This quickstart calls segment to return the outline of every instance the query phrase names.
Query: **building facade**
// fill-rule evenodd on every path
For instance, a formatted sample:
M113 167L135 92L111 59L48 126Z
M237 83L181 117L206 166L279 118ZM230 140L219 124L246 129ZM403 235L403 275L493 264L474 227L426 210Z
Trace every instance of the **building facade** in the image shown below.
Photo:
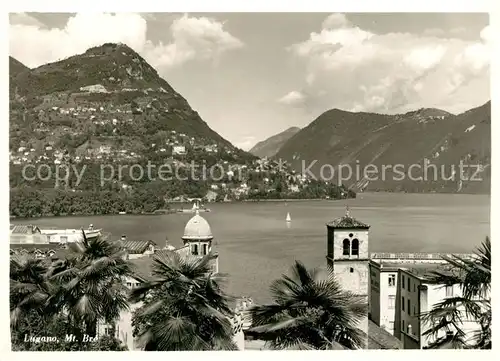
M32 225L10 225L10 244L49 244L49 238L46 234L42 234L42 233L39 227Z
M398 269L394 268L384 267L379 264L374 262L370 262L370 303L370 319L382 328L394 335L396 298L397 296L397 291Z
M447 336L446 331L442 330L435 335L428 335L424 333L432 327L423 316L444 300L451 297L460 297L462 292L459 285L448 286L440 284L434 284L428 276L433 272L448 272L447 263L443 258L443 254L423 253L373 254L370 264L370 317L373 322L389 331L402 342L405 349L423 349L428 348L438 340ZM480 327L475 321L466 319L460 327L466 334L471 335ZM464 257L472 257L472 255L460 255Z

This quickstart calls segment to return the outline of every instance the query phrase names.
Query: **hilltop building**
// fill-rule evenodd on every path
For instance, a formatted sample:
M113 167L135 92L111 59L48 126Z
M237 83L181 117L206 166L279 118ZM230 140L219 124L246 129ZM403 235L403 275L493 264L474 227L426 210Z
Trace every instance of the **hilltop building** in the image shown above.
M172 154L175 155L185 155L187 154L185 146L177 145L172 147Z

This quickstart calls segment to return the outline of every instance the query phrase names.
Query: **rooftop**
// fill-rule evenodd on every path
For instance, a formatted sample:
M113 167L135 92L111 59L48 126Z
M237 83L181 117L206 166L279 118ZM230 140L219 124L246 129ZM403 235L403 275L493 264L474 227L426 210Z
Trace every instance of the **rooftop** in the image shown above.
M446 274L449 270L449 265L446 263L415 263L407 264L397 263L381 262L381 270L392 270L396 271L400 269L405 271L423 280L424 280L433 272L438 271Z
M39 231L39 228L35 226L31 225L10 225L10 230L12 234L31 234L36 232Z
M475 257L474 254L466 253L457 254L443 253L429 253L421 252L411 253L405 252L401 253L381 252L371 252L370 257L373 260L435 260L443 260L443 257L451 257L452 255L456 255L461 257L470 259Z
M383 329L376 325L373 321L369 320L368 323L368 349L403 349L403 345L401 341L387 331Z
M53 259L61 259L65 258L68 252L67 248L63 245L59 244L10 244L10 255L32 255L38 253L44 255Z
M350 215L349 209L347 206L346 210L346 214L342 217L335 219L327 224L328 227L339 229L368 229L371 227L370 226L354 218Z
M130 262L132 265L132 269L134 273L138 278L138 280L146 282L153 280L152 266L154 258L152 257L141 257L141 258L130 260Z
M14 250L21 249L25 249L29 251L33 251L37 249L40 250L45 250L54 249L54 250L62 248L60 244L48 243L41 244L31 243L24 244L20 243L21 244L15 244L11 243L9 248Z
M210 226L206 220L206 219L199 215L197 210L196 213L187 223L185 227L184 234L182 238L184 240L211 240L213 237Z
M147 241L141 240L121 240L123 241L119 241L122 246L122 247L126 249L128 253L133 254L141 254L145 252L151 244L152 245L156 245L155 242L151 241L152 240Z

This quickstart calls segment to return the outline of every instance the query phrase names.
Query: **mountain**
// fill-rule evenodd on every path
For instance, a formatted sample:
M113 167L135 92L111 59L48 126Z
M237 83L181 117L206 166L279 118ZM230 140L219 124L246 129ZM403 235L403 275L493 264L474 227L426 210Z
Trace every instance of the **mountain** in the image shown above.
M282 146L287 141L300 131L300 128L296 127L291 127L286 130L282 132L268 138L256 144L249 152L252 154L261 158L274 156L278 152Z
M14 76L22 72L30 70L29 68L20 62L16 59L10 56L9 57L9 72L10 76Z
M10 56L9 57L9 99L13 99L14 96L15 98L15 91L17 87L17 83L16 79L19 74L23 72L29 72L30 70L29 68L20 62L16 59Z
M192 109L186 99L178 93L138 54L126 45L109 43L89 49L84 53L30 70L14 59L10 58L11 95L10 110L11 121L10 146L12 152L23 146L42 151L48 146L67 150L71 153L83 151L103 145L118 151L130 151L136 154L145 154L154 144L158 147L173 139L172 133L184 134L183 140L175 139L180 144L194 141L200 147L210 146L226 149L237 157L252 158L250 154L236 148L207 125L196 111Z
M369 113L356 113L333 109L325 112L283 145L275 157L287 161L298 171L309 170L318 179L323 168L323 179L350 178L342 182L359 191L447 192L480 193L490 193L491 139L491 102L488 103L458 115L454 115L439 109L426 108L404 114L388 115ZM477 169L482 169L480 179L473 176ZM460 179L460 164L464 165L464 176ZM348 177L347 165L349 165L353 175ZM346 165L342 174L339 165Z

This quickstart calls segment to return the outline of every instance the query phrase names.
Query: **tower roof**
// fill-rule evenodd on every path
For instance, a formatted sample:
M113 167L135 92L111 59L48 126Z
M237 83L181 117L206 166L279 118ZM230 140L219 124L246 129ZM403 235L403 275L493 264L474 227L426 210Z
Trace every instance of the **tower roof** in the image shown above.
M327 226L332 228L345 229L368 229L371 227L370 226L354 218L350 215L349 209L350 208L346 207L346 214L343 216L333 220L333 221L327 223Z
M213 237L209 223L204 218L200 216L198 210L195 216L192 217L187 223L185 227L184 234L182 238L184 240L209 240L213 239Z

